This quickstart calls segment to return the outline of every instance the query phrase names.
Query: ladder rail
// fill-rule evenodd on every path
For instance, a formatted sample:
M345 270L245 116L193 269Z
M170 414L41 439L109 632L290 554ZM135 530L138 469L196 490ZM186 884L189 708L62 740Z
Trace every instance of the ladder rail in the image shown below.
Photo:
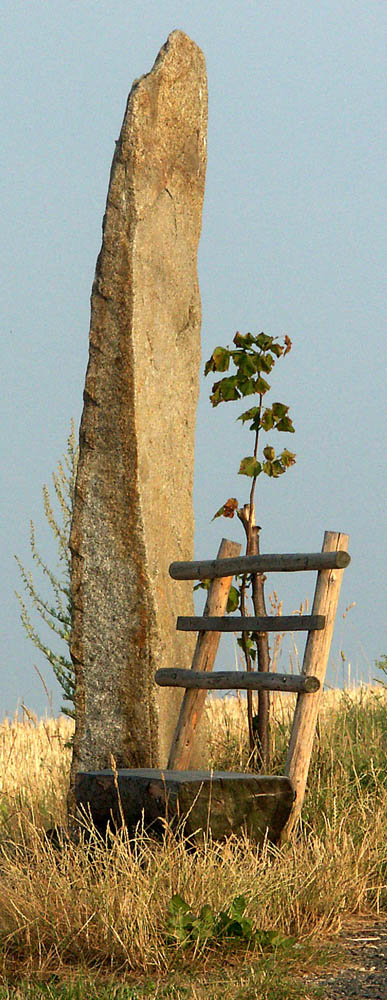
M324 613L326 617L326 626L322 632L309 632L303 659L302 672L304 676L316 675L320 681L320 688L314 695L306 697L304 693L300 693L297 698L285 770L285 774L291 779L295 789L295 799L292 811L283 832L282 840L288 839L297 823L300 815L305 794L322 690L325 678L344 569L319 570L316 583L312 614ZM325 531L322 551L346 550L348 546L349 536L345 534Z
M167 767L173 770L183 770L188 768L190 763L195 733L204 709L206 690L198 690L186 689L183 698L178 719L172 740ZM191 669L196 670L201 669L207 672L212 671L221 635L220 631L214 632L200 631L197 638ZM211 584L207 596L204 612L204 616L222 616L226 611L229 593L232 582L232 576L214 579ZM241 549L241 544L223 538L218 551L218 559L237 556Z

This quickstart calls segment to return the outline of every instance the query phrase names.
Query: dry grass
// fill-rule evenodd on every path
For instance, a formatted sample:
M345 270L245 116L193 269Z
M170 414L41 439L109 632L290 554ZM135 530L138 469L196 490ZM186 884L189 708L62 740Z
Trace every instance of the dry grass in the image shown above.
M63 825L66 821L66 799L71 753L70 749L65 745L70 741L73 731L73 722L65 717L39 721L30 713L24 713L24 721L5 719L0 726L0 816L3 830L16 831L25 819L34 820L37 828L48 828L56 824Z
M206 903L215 911L223 909L239 894L246 896L247 914L257 929L279 929L283 934L303 940L338 928L343 912L381 912L386 905L387 833L387 776L385 754L387 731L387 692L363 688L351 693L329 693L324 696L302 828L294 842L278 849L268 845L259 850L247 841L234 839L220 846L208 840L202 850L193 852L166 828L163 844L153 842L142 832L131 842L125 832L113 838L107 851L105 843L91 832L91 842L74 845L64 839L60 852L44 837L44 828L64 824L70 750L66 746L73 728L68 720L4 722L0 728L1 785L0 810L0 937L3 974L65 975L77 969L91 973L164 976L188 961L178 942L168 941L166 930L167 906L173 894L180 893L197 914ZM248 761L244 701L235 697L208 701L209 762L216 767L243 769ZM273 733L274 770L281 771L288 736L290 702L277 697ZM212 940L196 946L188 959L201 972L219 962L221 943ZM238 954L242 966L248 952L252 962L255 953L245 944ZM287 996L262 990L249 996Z

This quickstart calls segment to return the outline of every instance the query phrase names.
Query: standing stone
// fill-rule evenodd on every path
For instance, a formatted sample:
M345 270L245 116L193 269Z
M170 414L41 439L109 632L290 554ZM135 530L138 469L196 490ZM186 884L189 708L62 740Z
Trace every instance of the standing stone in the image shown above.
M192 613L192 585L173 582L168 575L169 562L192 558L194 528L192 498L195 420L199 378L201 309L197 275L197 252L200 234L206 160L207 88L204 56L198 47L181 31L172 32L149 73L133 84L113 160L103 228L103 239L92 290L89 356L80 433L80 450L71 534L73 622L71 651L76 675L76 725L72 773L111 767L111 753L120 768L165 766L181 699L179 692L156 689L154 671L163 666L189 666L192 649L186 636L175 632L177 612Z

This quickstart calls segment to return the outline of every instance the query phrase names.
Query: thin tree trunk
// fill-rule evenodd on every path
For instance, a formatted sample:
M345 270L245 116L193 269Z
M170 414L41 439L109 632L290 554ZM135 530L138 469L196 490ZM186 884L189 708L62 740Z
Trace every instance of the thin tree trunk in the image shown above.
M249 743L250 757L254 760L256 749L256 745L254 729L253 712L253 699L252 690L247 690L247 713L248 721ZM242 641L243 649L246 665L247 672L252 672L253 668L252 667L251 659L247 644L247 636L243 632L241 637ZM245 582L243 582L241 589L240 605L241 615L246 617L245 586Z
M270 733L269 729L270 715L270 691L258 691L258 716L252 717L252 692L248 692L248 711L250 742L250 749L254 748L258 767L264 771L268 770L270 763ZM238 516L242 523L245 530L247 540L246 555L259 555L259 527L255 525L255 510L250 511L250 505L246 504L242 509L238 511ZM252 595L254 608L256 616L266 615L264 588L265 575L261 574L252 574ZM270 670L269 642L267 633L256 633L258 671L266 672Z
M267 772L270 766L270 692L263 690L258 692L258 712L253 721L256 738L259 763L263 770ZM252 574L252 592L254 609L256 616L267 615L265 601L264 588L265 576L261 574ZM269 672L270 668L269 642L267 633L256 633L258 672ZM254 525L252 530L250 555L259 555L259 527Z

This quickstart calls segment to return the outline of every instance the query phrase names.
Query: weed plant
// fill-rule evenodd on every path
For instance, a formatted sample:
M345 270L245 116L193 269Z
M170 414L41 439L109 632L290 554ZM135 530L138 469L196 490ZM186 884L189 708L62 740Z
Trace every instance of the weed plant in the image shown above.
M5 720L0 729L0 1000L4 997L101 998L213 998L282 1000L304 996L301 976L316 961L315 946L339 928L344 913L382 913L386 909L387 829L387 773L385 753L387 729L387 691L362 687L352 692L324 693L301 829L291 842L280 848L267 844L259 849L247 840L233 838L219 845L208 838L196 852L166 826L162 842L156 842L140 829L132 840L124 829L105 842L91 827L77 845L65 833L65 805L70 759L68 744L73 724L69 719L39 721L25 716L23 722ZM207 699L208 765L231 770L248 768L248 733L243 698ZM279 696L275 702L275 722L272 727L273 771L282 772L293 706ZM58 849L44 833L51 826L63 828Z

